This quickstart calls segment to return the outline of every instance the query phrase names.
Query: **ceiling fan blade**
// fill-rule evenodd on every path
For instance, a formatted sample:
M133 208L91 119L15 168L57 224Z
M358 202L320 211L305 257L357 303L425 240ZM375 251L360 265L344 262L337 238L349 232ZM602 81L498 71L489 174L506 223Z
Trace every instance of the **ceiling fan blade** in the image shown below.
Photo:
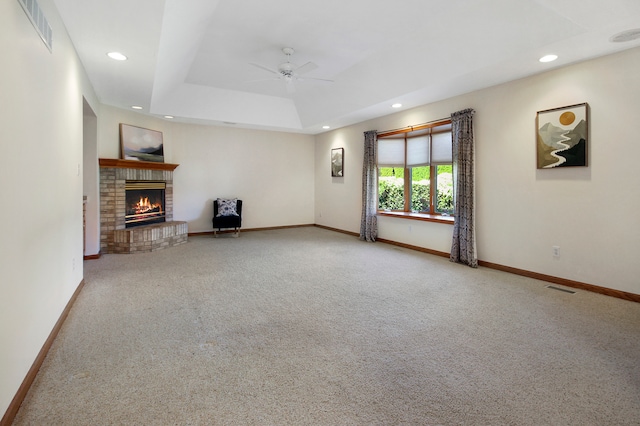
M322 82L333 83L334 81L334 80L318 78L310 77L306 77L302 78L297 79L301 81L308 80L313 80Z
M286 81L286 90L288 94L292 94L295 93L295 87L293 79L290 79Z
M267 81L278 81L282 79L279 77L274 77L272 78L257 79L244 81L244 83L262 82Z
M280 71L279 73L278 71L262 65L255 63L249 63L252 65L261 69L268 71L277 75L280 75Z
M303 74L314 70L319 67L314 63L312 62L308 62L295 69L296 74Z
M250 63L251 65L276 75L277 77L270 79L273 80L280 80L285 82L285 87L288 94L293 94L296 88L294 83L297 81L304 81L305 79L300 76L314 70L319 67L314 62L308 62L298 67L290 62L290 57L293 53L293 48L284 48L283 51L287 57L287 61L279 65L277 69L273 69L257 63ZM334 81L332 80L312 77L308 77L309 80L313 80L330 83ZM261 79L259 80L252 80L248 82L268 80L266 79Z

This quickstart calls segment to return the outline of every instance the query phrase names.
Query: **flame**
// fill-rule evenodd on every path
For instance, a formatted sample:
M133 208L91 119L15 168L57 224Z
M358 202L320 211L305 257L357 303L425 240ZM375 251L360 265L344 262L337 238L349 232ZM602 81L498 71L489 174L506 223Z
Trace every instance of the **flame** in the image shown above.
M161 209L162 206L161 203L155 203L155 204L150 202L148 197L140 197L140 201L135 205L135 208L136 214L142 214L157 209Z

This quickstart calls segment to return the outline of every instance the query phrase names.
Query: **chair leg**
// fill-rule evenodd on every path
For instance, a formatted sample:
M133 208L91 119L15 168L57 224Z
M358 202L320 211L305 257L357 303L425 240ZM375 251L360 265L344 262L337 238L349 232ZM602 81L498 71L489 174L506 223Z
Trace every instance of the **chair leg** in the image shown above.
M217 238L218 237L216 229L214 227L214 238Z

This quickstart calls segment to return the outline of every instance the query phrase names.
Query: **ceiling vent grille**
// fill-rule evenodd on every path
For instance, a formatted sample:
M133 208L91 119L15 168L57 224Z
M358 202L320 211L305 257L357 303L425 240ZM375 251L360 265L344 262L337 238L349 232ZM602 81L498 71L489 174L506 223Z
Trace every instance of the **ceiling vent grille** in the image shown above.
M53 36L51 27L48 22L36 0L18 0L18 1L29 18L34 27L51 53L52 47Z
M636 28L636 29L627 30L617 34L610 38L611 43L612 42L626 42L638 39L640 38L640 28Z

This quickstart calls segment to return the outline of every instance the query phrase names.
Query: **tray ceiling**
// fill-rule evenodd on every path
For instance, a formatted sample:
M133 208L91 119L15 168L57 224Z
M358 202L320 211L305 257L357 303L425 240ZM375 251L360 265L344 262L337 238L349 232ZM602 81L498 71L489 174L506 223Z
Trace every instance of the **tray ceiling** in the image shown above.
M145 113L158 116L173 115L177 121L275 130L313 134L323 132L322 126L340 127L395 112L389 106L400 101L406 109L640 45L640 39L619 43L609 41L613 35L640 26L640 3L636 0L453 0L356 0L346 1L242 0L83 0L54 0L101 103L126 108L139 104ZM273 70L286 60L283 47L292 47L295 51L290 60L296 67L312 61L317 67L294 82L295 91L288 90L284 81L254 63ZM117 50L130 58L122 62L113 61L105 54ZM556 62L542 64L537 59L550 52L560 56ZM330 84L313 78L334 80Z

